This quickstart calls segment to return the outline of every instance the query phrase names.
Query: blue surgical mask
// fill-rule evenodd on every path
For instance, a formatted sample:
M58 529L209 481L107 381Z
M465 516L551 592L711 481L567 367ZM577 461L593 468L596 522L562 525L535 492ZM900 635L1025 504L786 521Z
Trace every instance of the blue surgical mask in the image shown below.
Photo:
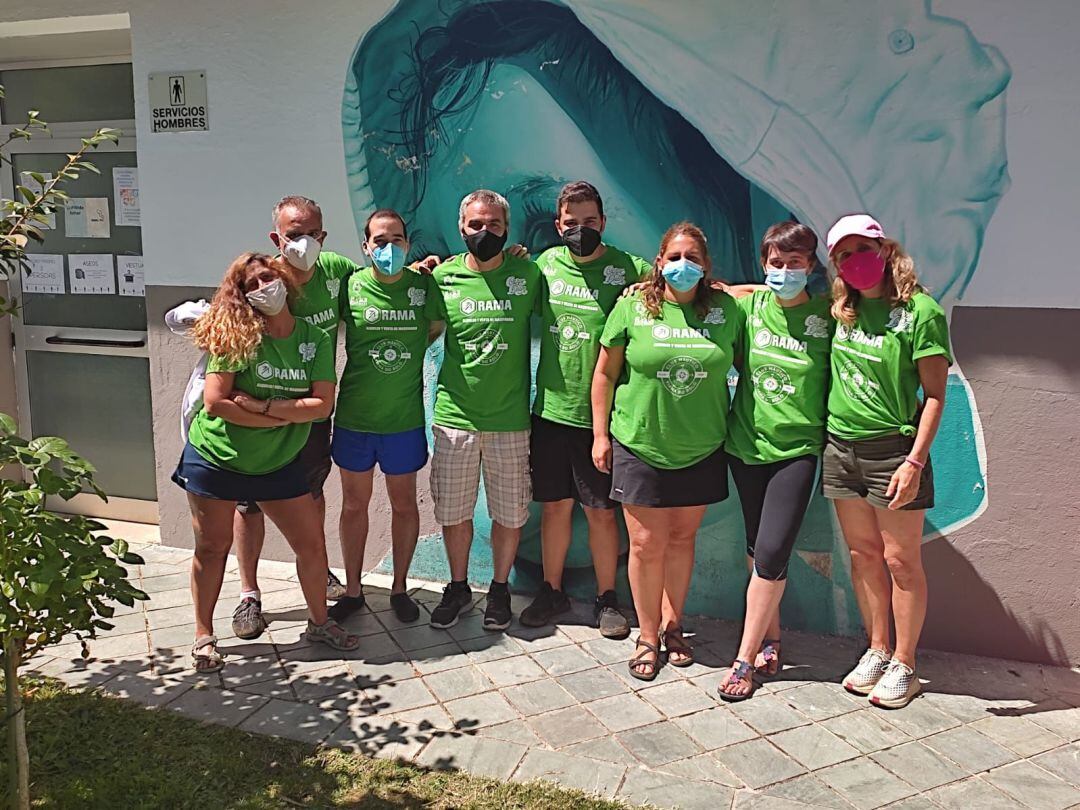
M704 276L703 268L695 263L684 258L666 263L662 271L662 275L665 281L674 289L681 292L690 291Z
M776 268L770 267L766 269L765 278L766 285L781 299L788 300L795 298L805 290L807 283L807 271L798 269Z
M372 259L373 265L378 272L384 275L393 276L399 273L404 266L406 257L403 249L395 243L387 242L387 243L371 251L370 255Z

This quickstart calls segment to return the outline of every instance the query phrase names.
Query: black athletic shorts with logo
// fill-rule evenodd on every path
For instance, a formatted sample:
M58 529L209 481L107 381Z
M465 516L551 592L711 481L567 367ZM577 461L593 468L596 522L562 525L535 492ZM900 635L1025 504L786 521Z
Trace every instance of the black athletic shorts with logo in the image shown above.
M310 492L315 499L322 497L324 485L332 469L331 450L331 419L312 423L308 439L298 455L298 460L305 472ZM253 501L237 503L237 510L245 514L254 514L262 512L257 503Z
M593 437L591 429L560 424L533 414L530 438L530 460L533 500L537 502L552 502L572 498L584 506L599 509L614 509L618 504L610 498L611 475L597 470L592 460L592 447Z

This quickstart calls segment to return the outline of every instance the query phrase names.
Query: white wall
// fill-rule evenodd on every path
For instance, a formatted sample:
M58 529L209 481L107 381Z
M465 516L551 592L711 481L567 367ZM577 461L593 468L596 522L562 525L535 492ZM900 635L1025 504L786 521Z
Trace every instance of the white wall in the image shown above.
M82 0L79 14L129 11L132 23L138 138L148 284L214 285L228 261L243 249L268 248L269 208L285 192L313 196L323 204L331 248L355 257L360 253L346 188L340 118L341 97L347 62L362 32L387 12L394 0L316 0L302 4L239 0L228 2L157 0ZM1075 35L1080 25L1080 7L1075 0L936 0L933 11L965 21L979 40L999 49L1014 71L1007 93L1007 146L1012 184L990 223L980 265L962 304L990 306L1080 307L1080 284L1066 250L1054 249L1055 234L1065 235L1068 246L1079 216L1080 160L1074 141L1080 126L1080 45ZM161 70L206 68L209 84L210 132L150 134L147 98L147 74ZM71 3L64 0L6 0L0 20L28 19L71 14Z

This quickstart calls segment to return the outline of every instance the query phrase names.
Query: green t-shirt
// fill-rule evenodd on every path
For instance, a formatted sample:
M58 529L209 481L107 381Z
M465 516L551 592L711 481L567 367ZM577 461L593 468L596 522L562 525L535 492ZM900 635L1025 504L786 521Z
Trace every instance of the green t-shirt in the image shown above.
M591 426L591 380L600 346L600 337L607 318L625 287L636 282L651 270L651 266L641 259L609 246L601 257L584 265L575 262L567 246L557 246L546 251L536 260L543 276L544 289L539 301L542 326L533 413L557 423L587 428Z
M763 464L821 452L824 444L831 336L835 325L829 313L831 301L825 297L812 297L808 302L792 307L784 308L771 290L758 290L737 300L746 317L746 327L737 353L743 361L731 411L726 451L748 464Z
M862 298L858 306L858 316L853 327L838 323L832 344L830 393L828 399L828 431L842 439L857 440L899 433L914 435L920 383L916 362L923 357L943 355L951 362L948 327L944 311L930 295L918 292L906 305L893 306L888 300Z
M330 338L332 350L336 353L339 318L339 303L340 289L344 279L351 273L361 268L351 260L331 251L324 251L320 253L312 278L300 288L300 292L290 304L290 310L294 315L324 330Z
M206 373L235 372L233 389L259 399L299 399L310 395L312 383L318 381L335 382L334 353L325 332L298 318L292 334L281 339L264 335L254 358L245 364L231 364L223 358L210 356ZM310 423L291 423L280 427L262 428L240 426L211 415L203 407L195 417L189 432L189 442L203 458L224 469L250 475L264 475L282 468L294 460L308 439Z
M717 450L725 442L730 401L727 376L744 327L742 312L731 296L721 292L715 293L705 318L699 317L692 304L679 305L664 301L659 319L650 318L640 293L618 300L602 333L602 346L626 346L623 377L615 391L610 430L614 438L652 466L664 469L680 469L693 465Z
M335 414L335 427L382 434L402 432L424 426L423 372L429 322L424 312L431 277L405 269L400 279L388 284L379 280L370 266L349 275L341 292L341 317L344 324L347 360L341 379Z
M434 424L465 430L502 432L524 430L529 428L530 363L530 319L540 292L540 271L534 262L507 254L498 268L485 272L472 271L466 264L466 254L456 255L434 269L426 314L430 320L446 321L444 358L438 379Z

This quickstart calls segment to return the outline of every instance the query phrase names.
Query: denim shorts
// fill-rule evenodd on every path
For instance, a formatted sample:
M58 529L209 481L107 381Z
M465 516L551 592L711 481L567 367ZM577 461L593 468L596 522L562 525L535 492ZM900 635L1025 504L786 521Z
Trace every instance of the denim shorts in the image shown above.
M189 442L184 449L179 463L172 476L173 482L191 494L211 499L244 502L283 500L302 496L310 492L304 465L298 457L281 469L262 475L249 475L222 468L204 459Z

